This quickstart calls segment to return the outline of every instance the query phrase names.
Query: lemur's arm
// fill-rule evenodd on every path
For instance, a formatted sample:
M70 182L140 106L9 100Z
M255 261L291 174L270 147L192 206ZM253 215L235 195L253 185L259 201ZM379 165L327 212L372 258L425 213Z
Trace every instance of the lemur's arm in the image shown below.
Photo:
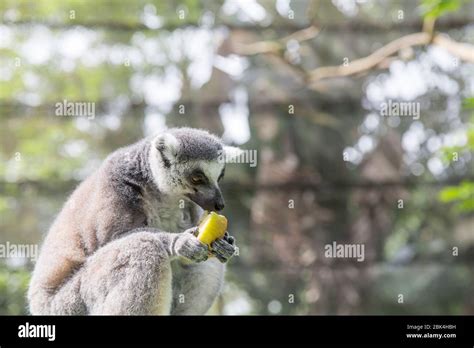
M156 238L161 243L169 258L171 260L178 257L182 257L189 261L197 263L207 260L209 256L209 248L204 244L199 241L196 237L196 232L197 228L193 227L181 233L174 233L164 232L160 229L147 227L140 227L142 228L137 228L120 235L118 239L125 238L130 235L141 232L145 232L152 233Z

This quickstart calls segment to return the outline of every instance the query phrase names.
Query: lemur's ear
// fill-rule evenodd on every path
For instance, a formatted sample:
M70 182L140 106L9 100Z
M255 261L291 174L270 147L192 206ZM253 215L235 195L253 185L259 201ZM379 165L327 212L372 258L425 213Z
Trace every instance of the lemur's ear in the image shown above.
M179 141L172 134L168 133L163 133L156 136L154 140L153 144L157 149L163 158L164 162L167 163L171 160L176 158L178 153L179 147Z
M223 148L224 155L226 163L228 161L234 160L233 159L240 156L243 152L243 150L237 147L224 145Z

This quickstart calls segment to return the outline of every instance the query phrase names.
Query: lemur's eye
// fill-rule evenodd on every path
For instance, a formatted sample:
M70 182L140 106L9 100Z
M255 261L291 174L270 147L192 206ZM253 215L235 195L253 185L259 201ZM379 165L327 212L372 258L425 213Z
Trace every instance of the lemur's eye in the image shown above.
M205 182L205 177L204 175L200 173L195 173L197 174L193 174L190 179L192 183L196 185L200 184L204 184Z

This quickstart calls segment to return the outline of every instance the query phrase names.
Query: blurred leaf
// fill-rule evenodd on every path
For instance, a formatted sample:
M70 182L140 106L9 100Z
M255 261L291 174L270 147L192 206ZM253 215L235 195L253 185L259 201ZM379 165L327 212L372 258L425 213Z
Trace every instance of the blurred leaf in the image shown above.
M455 202L455 209L460 212L474 211L474 182L464 182L457 186L453 186L445 188L439 192L439 197L440 201L444 203L448 203Z
M28 271L24 269L14 269L1 262L0 265L0 315L23 315L27 314L26 298L25 294L28 286L30 276Z
M460 7L463 1L461 0L422 0L422 5L421 5L423 17L429 19L435 19L441 16L446 13L451 12L457 11Z
M472 97L464 99L463 104L463 108L466 109L474 109L474 97Z

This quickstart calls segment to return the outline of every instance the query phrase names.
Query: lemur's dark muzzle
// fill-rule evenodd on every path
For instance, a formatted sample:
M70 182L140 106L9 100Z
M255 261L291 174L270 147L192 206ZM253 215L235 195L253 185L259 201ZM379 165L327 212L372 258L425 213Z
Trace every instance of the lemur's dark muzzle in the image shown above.
M219 188L216 187L215 192L215 198L214 209L215 211L219 211L223 210L225 206L225 202L223 198L222 194Z
M220 211L224 209L225 205L225 204L222 198L221 200L216 202L215 205L215 209L216 211Z
M222 195L220 190L217 186L216 188L204 191L205 190L194 193L187 196L194 202L199 205L202 209L210 211L219 211L223 210L225 206L225 202Z

